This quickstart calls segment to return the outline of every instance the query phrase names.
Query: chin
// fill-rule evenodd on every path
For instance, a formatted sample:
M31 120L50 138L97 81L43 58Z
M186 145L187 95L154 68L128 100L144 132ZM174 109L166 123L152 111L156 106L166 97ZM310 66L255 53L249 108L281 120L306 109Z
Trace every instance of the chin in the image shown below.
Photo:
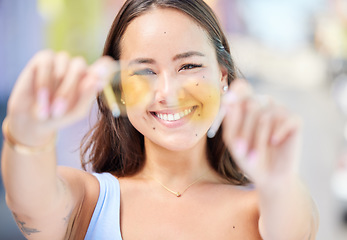
M154 144L162 148L166 149L170 151L175 151L179 152L182 151L186 151L192 149L200 144L203 144L206 140L206 135L200 138L194 135L195 136L190 136L184 135L186 136L168 136L164 137L167 139L163 140L158 140L156 137L155 139L147 138L147 141L149 141Z

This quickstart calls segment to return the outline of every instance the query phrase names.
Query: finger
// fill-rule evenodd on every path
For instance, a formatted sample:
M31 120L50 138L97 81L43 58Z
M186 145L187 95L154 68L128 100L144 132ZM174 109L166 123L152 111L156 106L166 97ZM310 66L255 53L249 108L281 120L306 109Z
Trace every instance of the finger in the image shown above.
M271 111L266 111L268 112L265 112L260 115L257 127L254 148L257 154L262 157L266 157L268 150L270 138L272 132L273 124L273 115Z
M253 90L250 84L244 79L235 79L230 85L230 90L236 95L239 100L243 100L248 98L252 96L253 92Z
M103 57L95 62L92 66L89 67L86 75L81 83L78 87L79 96L76 102L70 111L70 113L65 120L69 122L73 119L73 120L77 120L83 117L88 111L95 100L98 92L102 90L109 81L109 77L115 70L116 65L115 61L108 57Z
M53 69L54 58L55 56L53 51L49 50L44 50L35 55L34 60L36 68L36 73L35 71L36 77L36 88L39 89L45 88L49 88L51 81L54 76L52 75Z
M84 81L78 86L79 90L77 91L79 96L75 103L72 106L64 116L60 123L61 125L65 125L71 122L77 121L83 118L88 112L91 108L92 104L95 102L96 98L96 88L92 81Z
M85 79L94 83L95 87L97 87L100 92L106 84L106 83L110 82L110 80L117 71L119 71L119 66L114 59L108 56L104 56L100 58L96 61L96 62L92 64L88 70L88 78Z
M227 106L226 110L226 114L223 123L223 138L227 146L234 146L234 143L237 136L241 127L243 116L241 103L239 101L235 103L235 104Z
M118 105L117 101L117 97L115 92L113 88L112 80L117 72L119 72L120 68L119 64L118 64L111 58L107 56L102 57L104 58L99 59L99 60L92 68L93 71L95 67L95 71L98 72L104 76L98 80L100 81L96 83L98 88L103 91L103 96L105 99L109 108L111 111L113 116L115 117L119 117L121 113L121 111Z
M24 97L22 96L31 97L35 97L36 92L35 85L36 84L35 79L35 70L37 66L36 65L33 58L32 58L25 67L20 74L16 83L13 89L11 96L9 100L11 103L11 99L15 96L16 97ZM26 102L22 104L28 104L28 102Z
M253 96L252 98L258 103L261 108L266 109L264 108L269 108L275 106L275 102L273 98L271 96L265 95L258 95L260 94ZM277 102L276 105L278 105Z
M256 123L257 125L260 109L260 108L259 104L252 99L249 99L249 100L245 102L244 117L243 125L241 128L240 135L241 139L244 139L248 144L249 142L249 147L251 148L253 143L254 137L254 132L256 128Z
M74 100L79 96L76 96L76 89L80 82L83 78L86 73L87 69L87 65L85 61L82 57L77 57L72 59L69 65L68 70L66 74L54 96L54 100L52 104L52 108L51 113L53 117L57 118L62 117L65 113L74 103Z
M277 126L271 138L271 144L275 146L279 145L283 142L284 142L286 138L292 134L294 132L298 131L302 124L300 118L296 116L291 116L289 117L288 117L279 124Z
M52 74L54 54L51 50L45 50L40 52L35 56L33 60L34 68L34 74L36 94L36 103L37 109L36 111L38 119L45 120L48 118L50 110L50 102L52 86L52 82L54 82L54 77Z
M54 67L53 71L56 81L54 88L54 89L58 88L68 70L69 63L70 61L70 57L68 53L66 52L59 52L58 54L57 52L54 62Z

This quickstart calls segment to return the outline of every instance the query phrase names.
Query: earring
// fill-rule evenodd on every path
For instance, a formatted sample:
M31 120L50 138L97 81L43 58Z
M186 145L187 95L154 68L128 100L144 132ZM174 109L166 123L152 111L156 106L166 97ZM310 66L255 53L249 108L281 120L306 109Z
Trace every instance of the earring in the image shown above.
M124 102L126 101L121 98L120 100L123 105L125 105L126 102Z
M228 91L228 86L227 85L223 87L223 91L226 92Z

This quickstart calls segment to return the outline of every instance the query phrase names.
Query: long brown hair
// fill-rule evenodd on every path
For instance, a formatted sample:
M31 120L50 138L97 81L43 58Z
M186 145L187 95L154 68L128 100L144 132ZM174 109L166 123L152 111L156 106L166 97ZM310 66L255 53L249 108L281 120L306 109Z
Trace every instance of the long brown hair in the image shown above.
M130 122L127 117L114 118L111 112L108 108L101 95L98 95L97 102L99 107L98 120L96 124L87 134L82 141L81 156L82 166L85 170L88 164L91 164L92 170L96 172L111 172L119 177L126 176L130 176L140 171L143 166L145 161L144 146L144 136L135 129ZM119 12L114 21L105 44L103 55L107 55L119 60L121 52L120 49L120 42L127 27L131 22L135 18L154 8L171 8L176 9L186 14L196 21L206 32L216 51L219 64L228 70L228 84L236 78L236 69L233 61L230 55L230 49L226 38L215 15L208 5L203 0L127 0ZM211 166L225 179L234 184L246 184L248 181L233 160L222 140L222 128L220 128L215 137L208 140L207 145L208 156Z

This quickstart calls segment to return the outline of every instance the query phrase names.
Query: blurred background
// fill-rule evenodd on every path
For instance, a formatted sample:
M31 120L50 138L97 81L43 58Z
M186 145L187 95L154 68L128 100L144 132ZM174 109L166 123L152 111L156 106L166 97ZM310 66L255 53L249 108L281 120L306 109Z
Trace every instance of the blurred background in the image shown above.
M243 76L248 79L259 93L272 95L302 117L304 121L302 158L301 165L301 176L311 192L320 212L320 227L317 240L347 240L347 0L208 0L208 4L215 10L229 38L233 57ZM83 55L90 64L101 55L108 30L124 0L0 0L0 122L5 118L8 97L19 74L29 59L39 50L49 48L56 50L66 50L72 55ZM60 132L57 152L60 165L66 165L80 168L78 147L81 139L92 123L91 116ZM5 192L0 178L0 239L23 239L5 203Z

